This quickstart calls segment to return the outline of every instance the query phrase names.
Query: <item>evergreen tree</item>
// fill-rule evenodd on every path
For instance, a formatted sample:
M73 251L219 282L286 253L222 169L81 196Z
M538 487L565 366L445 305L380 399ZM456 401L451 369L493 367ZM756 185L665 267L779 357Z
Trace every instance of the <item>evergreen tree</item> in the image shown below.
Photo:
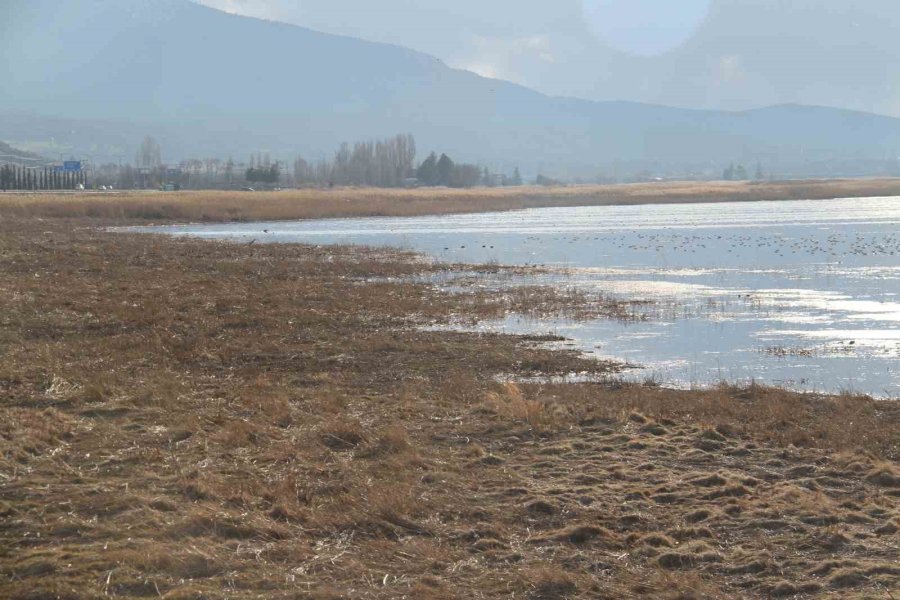
M446 154L442 154L437 163L437 185L450 186L452 181L454 167L454 163Z
M514 168L514 173L511 180L511 185L516 186L520 186L524 183L518 167Z
M431 186L437 185L438 179L437 162L438 160L436 155L433 151L421 164L416 171L416 176L423 185Z

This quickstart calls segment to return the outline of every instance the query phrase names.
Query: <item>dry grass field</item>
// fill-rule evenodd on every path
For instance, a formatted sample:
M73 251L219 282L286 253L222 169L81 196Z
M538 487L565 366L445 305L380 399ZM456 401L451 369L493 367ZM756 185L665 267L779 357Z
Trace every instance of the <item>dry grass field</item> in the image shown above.
M292 190L277 192L117 192L62 194L0 194L0 217L123 219L138 222L207 222L298 219L365 216L398 216L497 211L554 206L817 199L900 195L900 179L857 179L772 182L668 182L622 185L597 185L548 188L544 187L392 190L369 188L351 188Z
M454 268L425 262L410 254L359 248L235 244L106 232L97 226L140 222L410 213L529 204L541 197L487 199L466 191L430 199L418 190L366 198L366 191L336 191L326 200L312 193L165 195L93 197L0 197L0 597L21 600L120 598L217 599L578 599L899 598L900 585L900 403L862 397L801 395L760 387L683 391L620 383L502 384L497 375L613 374L618 367L539 347L521 337L425 331L417 327L506 311L541 311L575 303L574 311L616 316L616 309L537 289L509 297L446 293L403 277Z

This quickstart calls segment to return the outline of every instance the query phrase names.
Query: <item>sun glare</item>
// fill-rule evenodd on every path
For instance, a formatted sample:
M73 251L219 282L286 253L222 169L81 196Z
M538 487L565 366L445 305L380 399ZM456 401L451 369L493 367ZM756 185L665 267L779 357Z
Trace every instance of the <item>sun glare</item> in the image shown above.
M583 0L584 16L591 30L605 43L625 53L647 56L663 54L679 46L691 38L708 14L711 0L680 0L676 3L669 0Z

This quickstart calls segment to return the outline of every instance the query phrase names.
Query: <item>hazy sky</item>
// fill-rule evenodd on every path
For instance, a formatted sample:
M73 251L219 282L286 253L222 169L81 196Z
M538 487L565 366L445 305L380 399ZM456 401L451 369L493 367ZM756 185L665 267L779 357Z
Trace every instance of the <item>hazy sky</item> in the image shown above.
M437 0L244 0L200 0L205 4L232 12L291 22L315 29L403 45L438 56L452 66L475 70L483 74L516 79L518 63L533 61L555 63L554 49L574 42L588 50L593 46L607 45L630 53L652 55L669 50L690 37L708 14L710 0L560 0L551 3L544 0L456 0L449 2Z
M549 94L601 99L624 99L701 108L741 109L790 102L836 106L900 115L900 0L553 0L309 0L200 0L205 4L233 12L288 22L319 30L405 46L437 56L451 66L517 82Z

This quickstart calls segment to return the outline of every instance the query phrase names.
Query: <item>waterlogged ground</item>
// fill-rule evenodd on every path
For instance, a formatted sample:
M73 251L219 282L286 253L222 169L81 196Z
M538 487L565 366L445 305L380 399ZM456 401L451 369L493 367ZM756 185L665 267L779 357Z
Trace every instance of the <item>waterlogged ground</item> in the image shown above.
M731 382L759 381L797 389L832 392L848 390L884 397L900 397L900 197L845 200L553 208L501 213L405 218L371 218L293 222L162 227L153 230L173 234L263 242L340 243L395 246L418 250L444 261L548 266L554 268L530 278L485 279L481 284L489 288L542 283L578 289L592 294L650 301L636 306L632 318L577 322L563 318L534 320L515 315L478 325L482 330L559 334L587 352L641 366L627 375L638 380L650 378L672 386L704 385L724 380Z

